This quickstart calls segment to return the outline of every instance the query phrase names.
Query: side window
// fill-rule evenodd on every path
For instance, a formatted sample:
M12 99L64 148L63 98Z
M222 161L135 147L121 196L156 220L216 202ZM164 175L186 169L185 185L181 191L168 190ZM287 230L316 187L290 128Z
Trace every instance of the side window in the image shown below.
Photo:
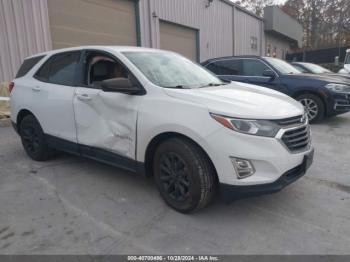
M270 70L264 63L258 60L254 59L244 59L243 62L243 75L246 76L263 76L263 72L266 70Z
M84 85L94 88L101 88L101 82L105 80L116 78L128 78L129 76L128 72L124 66L113 58L104 54L100 54L95 52L87 55L85 70Z
M234 60L225 60L217 61L212 63L207 66L208 69L213 72L217 75L241 75L241 61L236 59L232 59Z
M46 56L44 55L40 56L38 56L26 59L24 61L19 69L19 71L17 73L16 78L19 78L27 74L42 58Z
M80 60L80 52L71 52L55 55L48 60L41 68L37 73L35 77L39 80L55 84L65 85L69 86L73 86L75 82L76 69Z

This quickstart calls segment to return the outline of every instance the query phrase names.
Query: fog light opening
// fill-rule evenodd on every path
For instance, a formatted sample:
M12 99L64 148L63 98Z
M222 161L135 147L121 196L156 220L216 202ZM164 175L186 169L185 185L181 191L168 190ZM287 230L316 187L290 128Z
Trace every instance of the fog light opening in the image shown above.
M245 159L235 158L231 157L231 160L233 164L238 179L243 179L253 175L255 173L255 169L253 165L250 161Z

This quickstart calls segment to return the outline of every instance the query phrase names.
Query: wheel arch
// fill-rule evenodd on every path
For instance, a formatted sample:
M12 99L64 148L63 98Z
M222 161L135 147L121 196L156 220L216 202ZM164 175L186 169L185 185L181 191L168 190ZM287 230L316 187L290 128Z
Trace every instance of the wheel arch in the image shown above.
M294 93L292 97L295 99L297 99L299 96L309 94L314 95L320 98L324 106L325 110L325 114L327 115L328 113L328 109L326 99L326 94L323 94L314 90L306 89L307 90L296 91L298 92Z
M33 115L35 118L35 115L29 110L25 109L21 109L18 113L16 119L16 124L18 128L18 131L21 123L21 122L24 118L25 117L29 115Z
M191 138L183 134L176 132L164 132L155 136L148 144L145 153L145 172L146 176L152 176L153 174L153 158L156 150L159 145L163 142L169 139L174 138L181 138L186 140L192 143L197 146L200 150L202 150L207 157L213 167L215 171L215 178L218 182L218 175L214 164L209 155L206 151L201 145Z

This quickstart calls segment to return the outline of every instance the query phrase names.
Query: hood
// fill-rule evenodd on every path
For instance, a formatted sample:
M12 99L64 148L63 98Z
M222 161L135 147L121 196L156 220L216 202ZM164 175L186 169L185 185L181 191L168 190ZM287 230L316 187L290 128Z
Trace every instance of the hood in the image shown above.
M231 83L223 86L191 89L164 89L165 93L170 96L175 98L200 104L207 107L210 112L218 114L232 117L254 119L281 119L295 116L303 114L304 110L301 104L293 99L279 92L269 89L253 85L236 82L231 82Z
M284 76L292 79L305 80L315 81L315 80L331 83L338 83L349 84L349 82L350 80L347 80L347 79L343 77L339 77L331 74L289 74Z
M334 77L339 78L341 78L345 80L346 81L350 81L350 75L341 74L335 73L327 73L324 75L326 75L330 76L334 78Z

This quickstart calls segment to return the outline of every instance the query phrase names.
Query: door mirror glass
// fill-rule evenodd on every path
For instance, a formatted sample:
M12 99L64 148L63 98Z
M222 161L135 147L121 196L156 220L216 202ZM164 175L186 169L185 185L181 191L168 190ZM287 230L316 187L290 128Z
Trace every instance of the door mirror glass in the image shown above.
M275 73L271 70L264 70L263 72L263 76L266 77L271 77L269 78L274 79L276 77Z
M117 92L126 94L130 94L130 95L134 94L138 94L140 91L140 89L136 86L127 78L112 78L114 79L110 79L102 81L101 84L102 90L105 92Z

